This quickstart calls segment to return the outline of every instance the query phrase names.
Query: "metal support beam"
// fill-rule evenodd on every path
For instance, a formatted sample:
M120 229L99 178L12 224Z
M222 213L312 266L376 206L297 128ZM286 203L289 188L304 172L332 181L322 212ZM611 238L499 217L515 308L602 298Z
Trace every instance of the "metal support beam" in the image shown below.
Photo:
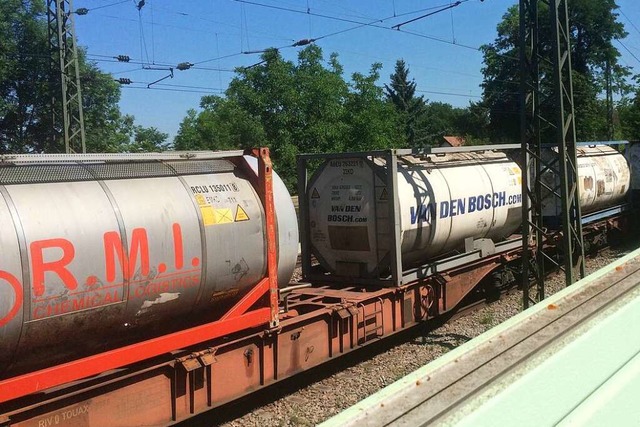
M538 0L521 0L519 9L520 29L520 44L519 48L520 60L521 86L520 91L521 148L523 156L522 187L523 200L522 205L523 228L522 233L523 256L522 261L523 293L523 305L526 309L531 304L544 299L544 257L542 252L543 230L541 206L541 190L540 181L542 161L540 133L540 78L538 48L539 43L538 8Z
M584 275L584 254L579 196L574 111L570 51L570 36L566 0L543 1L549 7L553 68L545 74L553 76L553 98L546 101L552 107L544 110L555 111L555 117L543 117L541 79L540 35L538 10L539 0L520 0L520 27L521 117L521 140L523 159L523 219L523 303L524 308L545 298L544 278L546 265L556 266L565 271L566 284L570 285ZM562 219L562 233L548 231L544 223L544 206L556 207ZM554 125L555 141L552 148L543 148L541 143L542 123ZM559 240L563 243L557 255L552 255L544 251L545 243Z
M567 0L553 0L550 6L552 37L553 44L556 109L556 134L559 158L563 231L563 247L564 265L566 285L570 285L585 276L584 252L578 180L574 104L573 99L572 71L570 49L570 42L571 30L569 25Z
M52 91L51 89L52 105L54 142L53 146L59 146L59 136L62 132L66 153L86 153L86 147L80 81L80 76L72 0L47 0L48 26L48 32L51 51ZM61 114L57 108L61 108Z

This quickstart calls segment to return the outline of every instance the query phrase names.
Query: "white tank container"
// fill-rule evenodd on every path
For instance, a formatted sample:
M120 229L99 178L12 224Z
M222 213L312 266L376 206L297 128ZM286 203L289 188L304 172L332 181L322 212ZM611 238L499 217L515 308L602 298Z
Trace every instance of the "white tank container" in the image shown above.
M506 157L503 153L487 152L483 153L460 153L443 155L405 156L399 158L397 196L399 200L402 256L404 266L420 263L463 247L466 238L489 238L495 241L503 239L514 232L520 224L521 212L521 171L517 164ZM373 161L360 158L346 158L326 161L311 179L308 188L310 242L317 259L331 272L341 275L360 277L375 277L389 268L389 251L393 244L390 240L389 219L389 190L385 186L388 169L381 161Z
M623 202L626 198L629 189L631 176L629 166L624 156L612 147L604 145L577 147L577 153L579 194L581 210L583 215L601 210ZM557 217L561 212L561 200L548 194L543 197L543 213L545 217ZM548 173L541 178L547 185L552 186L555 175Z

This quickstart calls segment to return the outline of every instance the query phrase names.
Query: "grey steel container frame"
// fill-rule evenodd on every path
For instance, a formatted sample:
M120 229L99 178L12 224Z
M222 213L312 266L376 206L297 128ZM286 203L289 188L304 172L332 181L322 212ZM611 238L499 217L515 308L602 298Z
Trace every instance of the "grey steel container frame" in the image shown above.
M45 163L49 164L53 163L64 164L110 162L143 161L174 160L201 160L224 159L232 157L239 157L249 153L244 150L232 150L230 151L175 151L144 153L97 153L75 154L6 154L0 155L0 167L4 164L32 164Z
M301 260L303 279L308 281L337 282L345 283L345 277L320 274L314 274L311 267L311 254L310 231L308 197L308 186L309 180L308 167L309 161L318 160L324 161L343 158L384 159L389 168L386 178L387 194L391 202L390 207L389 218L393 244L390 249L391 257L391 276L387 278L370 279L348 278L349 283L380 286L400 286L452 268L458 267L483 258L482 250L478 249L449 257L429 262L421 266L405 269L402 262L401 243L401 232L399 211L398 186L398 157L411 155L416 156L432 154L448 154L470 152L520 150L520 144L499 144L495 145L469 146L465 147L428 147L424 149L396 149L340 153L306 154L297 155L297 164L299 208L299 218L301 253ZM520 237L495 244L495 254L515 249L522 245Z

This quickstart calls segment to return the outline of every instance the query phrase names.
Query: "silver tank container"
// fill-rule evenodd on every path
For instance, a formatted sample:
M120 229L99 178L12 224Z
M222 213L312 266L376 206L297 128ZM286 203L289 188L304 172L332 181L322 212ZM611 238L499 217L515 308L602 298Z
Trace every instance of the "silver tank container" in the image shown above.
M256 181L256 159L238 155L198 154L191 160L179 160L180 156L163 155L154 161L129 161L127 156L114 156L118 161L96 161L74 162L73 155L60 164L23 156L20 164L5 163L0 170L0 377L28 371L218 318L256 284L266 273L265 219L262 204L252 183ZM296 214L286 187L274 172L274 192L278 237L278 275L280 284L287 284L295 266L298 248L298 234Z
M498 241L512 234L521 224L521 171L517 164L501 153L488 151L481 153L461 153L419 156L407 155L399 157L397 177L402 260L404 266L420 263L463 247L466 238L488 238ZM375 161L362 157L345 158L326 160L311 179L308 186L310 241L314 255L327 270L342 276L365 277L376 277L389 266L390 233L388 229L389 217L389 191L385 185L390 168L377 157Z

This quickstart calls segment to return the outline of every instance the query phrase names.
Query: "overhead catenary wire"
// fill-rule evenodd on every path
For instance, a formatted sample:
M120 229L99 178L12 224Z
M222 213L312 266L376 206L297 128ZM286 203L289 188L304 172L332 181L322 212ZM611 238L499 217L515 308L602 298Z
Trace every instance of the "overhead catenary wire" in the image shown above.
M460 5L461 4L470 0L459 0L454 3L451 3L439 9L420 16L404 22L393 26L392 28L398 30L403 26L417 21L444 11L449 10Z
M389 27L382 25L378 25L381 23L397 17L420 13L427 10L439 9L432 13L423 16L429 16L449 9L448 5L446 4L429 8L388 17L373 20L369 22L364 22L340 18L322 14L315 14L314 16L345 22L357 24L357 26L337 31L315 38L316 41L326 38L358 29L364 27L368 27L377 28L385 30L398 31L407 34L447 44L477 51L481 51L480 47L466 45L444 39L437 37L419 33L412 31L403 30L399 28ZM268 5L261 3L248 0L235 0L235 1L263 7L286 11L296 13L307 13L299 10L278 6ZM470 0L462 0L456 3L462 4ZM412 20L406 22L414 22Z
M154 86L150 87L144 86L132 86L122 86L123 89L127 89L150 90L163 91L183 93L206 94L220 94L224 91L211 91L199 90L177 89L167 88Z
M640 59L624 44L621 40L617 39L616 40L631 56L639 63L640 63Z
M270 48L276 50L293 47L302 46L329 37L368 26L389 30L393 30L390 27L378 24L387 20L401 16L414 15L419 11L406 12L398 15L394 9L394 16L374 20L370 22L361 22L355 21L324 14L319 14L313 11L308 8L304 11L298 11L294 9L280 6L265 5L254 1L244 0L234 0L242 3L262 6L267 7L331 19L340 20L358 25L331 33L319 36L315 38L303 39L304 43L295 42L278 47ZM263 53L269 49L263 49L249 50L242 52L233 53L228 55L220 55L219 48L216 48L216 58L200 61L194 63L193 69L199 69L223 72L235 72L231 69L209 68L198 65L211 61L216 61L220 62L222 59L252 54ZM439 42L462 47L471 50L480 51L479 47L456 43L452 25L452 32L453 40L448 40L413 31L409 31L401 28L399 32L413 36L428 39ZM481 98L481 96L449 92L435 91L424 91L420 93L430 93L453 96L459 96L473 98ZM440 9L444 6L450 6L455 3L448 2L448 5L441 5L421 10L426 11ZM140 69L128 70L118 73L134 72ZM496 53L498 55L504 57L510 57L508 54ZM156 64L162 66L175 66L175 64ZM518 84L518 82L505 81L508 84ZM246 28L246 24L241 27L241 34ZM106 59L105 62L118 62ZM176 12L181 15L187 15L186 13ZM492 81L500 81L497 78ZM639 59L633 55L635 60ZM217 39L218 33L215 33Z
M230 33L226 33L218 31L216 32L192 27L188 27L170 24L162 23L155 20L152 25L156 27L176 29L182 31L186 31L209 34L217 34L229 37L238 37L240 34ZM136 19L104 14L98 14L95 16L106 18L127 22L130 22L138 24L138 20ZM293 39L281 37L277 37L268 35L261 35L261 37L265 39L293 41ZM236 26L228 24L223 24L236 28L240 28ZM253 32L258 33L255 29Z
M252 5L271 9L284 11L301 14L310 15L337 21L355 24L363 24L363 22L334 16L315 12L308 12L305 10L301 10L262 3L250 0L235 0L233 1ZM408 12L391 16L390 18L395 18L423 12L440 8L448 4L444 4L422 9L415 11ZM378 20L371 19L371 20L378 21Z
M292 12L308 14L358 24L357 26L337 31L314 38L300 40L289 45L271 48L277 50L293 47L301 46L340 34L355 30L367 26L371 26L387 30L392 30L392 28L375 24L400 16L404 16L429 11L433 12L421 16L423 18L444 11L468 1L469 0L462 0L452 3L427 8L379 19L369 22L361 22L335 17L328 15L314 13L309 10L305 11L300 11L295 9L279 6L269 5L247 0L235 0L237 2ZM476 51L480 51L479 47L470 46L441 38L415 32L400 29L399 31L410 35L465 48ZM194 68L198 69L198 65L213 61L218 61L229 58L243 55L263 53L269 49L261 49L259 50L250 50L219 56L199 61L193 62ZM186 13L179 12L177 13L187 15ZM252 67L261 63L250 65ZM406 22L413 22L413 20Z
M631 19L619 8L617 10L629 23L640 35L640 29L638 29Z
M91 59L92 61L110 63L120 63L122 62L117 60L115 55L107 55L91 54L87 54L87 57ZM206 67L192 66L188 69L192 69L210 71L228 72L232 73L236 71L234 69L226 68L218 68ZM160 62L156 62L154 65L161 67L173 67L178 68L178 64L174 63ZM146 63L142 60L131 58L126 64L131 64L146 65ZM138 68L130 71L142 70L142 68Z
M318 41L340 34L356 30L365 26L383 29L397 31L437 41L478 51L480 51L480 48L452 42L444 39L399 29L395 30L391 27L388 27L378 24L402 15L391 16L374 20L370 22L362 22L346 19L333 17L326 15L308 12L315 16L331 19L335 19L340 21L359 24L353 27L340 30L310 39L304 41L313 42ZM279 6L269 5L247 0L234 0L239 2L273 9L305 14L307 14L307 12ZM212 58L205 60L194 62L194 64L199 64L244 54L264 53L267 49L259 50L244 52L240 52L217 58ZM303 46L299 42L293 44L275 48L277 50L289 47ZM433 9L440 7L440 9L429 15L447 10L438 6L428 9ZM460 0L458 4L464 3L469 0ZM409 14L414 13L418 12L409 12Z
M88 13L89 12L106 8L122 4L127 3L130 1L128 0L122 0L108 4L89 8L80 8L76 9L76 13L84 15Z

